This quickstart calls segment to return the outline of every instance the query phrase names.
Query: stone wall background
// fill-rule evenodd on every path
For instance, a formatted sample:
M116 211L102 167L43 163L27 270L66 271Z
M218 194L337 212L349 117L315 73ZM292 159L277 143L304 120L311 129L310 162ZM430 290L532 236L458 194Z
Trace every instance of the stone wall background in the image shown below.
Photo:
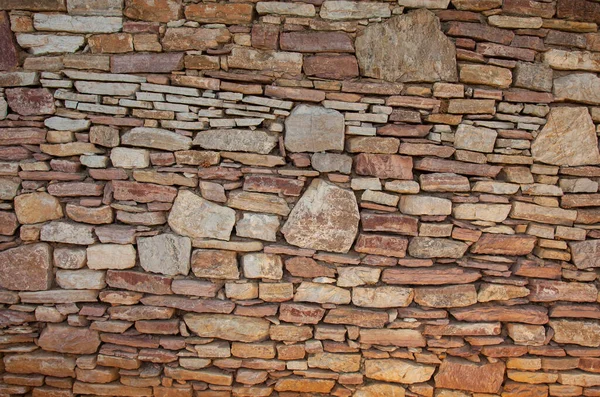
M597 135L600 106L600 2L581 0L409 0L369 2L334 1L205 3L171 0L0 0L0 347L2 367L0 394L62 397L76 395L196 397L333 395L338 396L600 396L600 311L597 286L600 263L600 158Z

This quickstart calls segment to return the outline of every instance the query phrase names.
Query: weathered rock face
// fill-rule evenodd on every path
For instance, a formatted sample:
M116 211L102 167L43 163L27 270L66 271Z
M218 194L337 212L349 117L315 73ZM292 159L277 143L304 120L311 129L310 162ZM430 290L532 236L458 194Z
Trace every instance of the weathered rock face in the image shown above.
M17 55L17 50L11 30L9 17L7 11L0 11L0 70L11 70L17 67L19 63Z
M340 188L320 179L315 179L308 188L290 214L281 231L289 243L300 247L337 252L348 252L358 231L359 215L355 197L352 192Z
M532 144L531 150L534 160L549 164L575 166L600 163L600 153L598 147L598 141L590 114L585 107L562 107L551 109L547 123Z
M561 320L551 320L549 323L550 327L554 330L553 340L558 343L575 344L590 347L596 347L600 346L600 324L595 321L584 321L560 319Z
M187 314L184 318L185 322L190 329L201 337L216 337L228 340L247 342L257 342L265 339L269 334L269 329L270 323L266 320L259 318L252 318L229 315L213 314Z
M151 272L169 275L174 275L178 274L187 275L190 269L191 242L189 238L178 236L171 234L164 234L153 237L139 238L137 243L140 259L140 264L144 270Z
M443 361L435 378L435 383L436 387L443 388L463 390L482 393L496 393L500 390L504 377L505 363L499 362L492 364L478 364L458 359L448 358Z
M15 88L6 90L6 95L9 107L15 112L25 116L38 115L53 114L55 111L55 107L52 95L48 89Z
M168 219L169 224L173 230L179 234L193 238L200 238L205 237L223 240L229 240L231 232L235 222L235 211L229 208L220 206L204 199L188 191L180 191L174 203Z
M96 352L101 342L98 332L81 327L73 327L61 324L49 324L41 334L38 342L41 348L45 350L63 353L80 354L91 354Z
M365 376L372 379L390 382L409 384L424 382L428 381L435 371L435 367L427 365L419 364L408 361L393 359L388 359L384 360L365 360Z
M16 216L21 224L30 224L44 222L50 220L59 219L63 217L63 211L59 200L55 197L47 193L42 192L30 193L32 194L20 195L14 199Z
M341 113L335 110L316 106L300 105L292 110L291 114L286 120L285 125L286 129L284 142L287 150L294 152L319 152L329 150L344 150L344 119Z
M0 285L4 288L11 290L18 290L29 291L46 290L50 288L52 284L52 273L51 252L50 245L43 243L39 243L10 249L0 252Z
M392 81L412 82L431 81L457 81L457 76L454 45L450 41L440 30L440 22L434 14L425 10L417 10L402 16L396 16L385 22L369 26L356 38L356 53L361 71L364 76Z

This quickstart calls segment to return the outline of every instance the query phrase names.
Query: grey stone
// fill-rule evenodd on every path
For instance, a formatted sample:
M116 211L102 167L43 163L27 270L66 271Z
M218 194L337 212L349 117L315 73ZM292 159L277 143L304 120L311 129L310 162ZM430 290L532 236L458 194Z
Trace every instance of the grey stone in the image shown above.
M119 17L80 16L73 16L61 14L55 14L35 13L33 22L35 29L39 31L49 31L79 33L108 33L119 32L123 27L123 19Z
M311 164L314 169L320 172L340 172L346 174L350 174L352 167L352 157L344 154L326 153L314 153L311 158Z
M329 150L344 150L344 118L342 114L336 110L322 107L302 104L293 109L290 115L286 118L285 125L286 132L284 141L286 149L292 152L319 152Z
M171 276L179 274L187 275L190 269L191 241L188 237L184 237L171 234L161 234L153 237L141 237L137 239L137 244L141 267L148 272L159 273Z
M277 145L278 141L277 135L260 130L226 129L215 129L201 132L197 134L193 141L193 145L197 145L205 149L231 151L252 152L262 154L269 154L273 148Z
M28 49L31 54L36 55L63 53L75 53L85 42L85 38L82 36L64 35L58 36L59 35L41 34L43 35L35 34L22 33L16 35L17 41L22 48Z
M42 226L40 240L45 241L81 245L90 245L94 243L95 239L93 235L93 227L89 225L62 221L53 221Z
M242 259L242 266L244 274L246 278L261 278L277 280L281 279L283 276L283 264L280 256L271 254L257 253L251 253L243 256Z
M410 242L408 248L409 255L418 258L461 258L467 250L468 245L462 242L448 239L423 237L414 237Z
M518 62L513 74L514 86L539 91L550 92L552 89L553 70L547 65L542 63L532 63Z
M191 138L187 137L165 129L144 127L137 127L122 135L121 139L121 143L127 145L143 147L173 151L190 149L192 144Z
M556 101L570 101L596 105L600 104L600 79L593 73L577 73L573 74L569 74L558 78L554 80L554 87L553 91Z
M279 217L274 215L250 213L244 213L242 218L236 223L236 234L237 236L263 240L268 241L276 241L276 234L280 225Z

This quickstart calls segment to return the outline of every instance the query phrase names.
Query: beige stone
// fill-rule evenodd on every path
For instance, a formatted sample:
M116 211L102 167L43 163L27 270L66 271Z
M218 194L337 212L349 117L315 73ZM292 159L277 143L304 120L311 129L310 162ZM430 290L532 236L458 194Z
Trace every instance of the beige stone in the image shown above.
M30 224L43 222L58 219L63 217L63 211L59 201L56 197L44 192L34 192L36 193L25 194L15 197L14 202L15 212L20 224Z
M371 379L397 383L410 384L423 382L427 382L432 376L436 368L435 366L426 365L404 360L394 359L379 359L375 360L365 360L365 376Z

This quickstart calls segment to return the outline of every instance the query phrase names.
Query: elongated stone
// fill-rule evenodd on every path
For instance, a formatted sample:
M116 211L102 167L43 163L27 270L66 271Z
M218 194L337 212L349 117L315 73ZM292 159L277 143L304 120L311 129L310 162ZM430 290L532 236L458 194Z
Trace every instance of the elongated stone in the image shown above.
M156 0L152 1L144 0L126 0L124 15L131 19L158 22L168 22L174 20L178 20L182 15L182 5L180 0Z
M31 54L38 55L64 53L75 53L85 42L85 38L82 36L71 36L65 35L61 36L53 35L43 35L35 34L21 33L16 35L17 41L22 48L28 49Z
M49 14L35 13L33 22L35 29L41 31L52 31L78 33L108 33L117 32L121 30L123 26L122 18L116 17L73 16L57 14Z
M600 86L600 79L593 73L572 73L556 78L553 82L553 92L557 101L569 101L595 105L600 104L600 94L597 93Z
M188 327L200 337L214 337L232 341L251 342L256 342L261 341L267 338L269 334L270 323L266 319L219 314L185 314L184 320Z
M101 342L97 331L90 330L84 327L73 327L61 324L48 324L41 334L38 343L41 348L48 351L52 351L61 353L82 354L91 354L96 352Z
M137 127L122 135L121 139L121 143L127 145L136 146L159 149L171 151L183 150L187 150L191 148L192 142L190 138L164 129L143 127Z
M424 237L414 237L409 244L408 251L411 256L418 258L462 258L468 247L465 243L448 239Z
M228 130L210 130L198 133L193 141L193 145L197 145L205 149L218 150L233 151L252 152L262 154L269 154L276 145L278 140L276 135L260 130L226 129Z
M245 47L234 47L227 58L229 67L234 68L254 70L267 70L277 72L289 73L293 75L299 75L301 72L303 60L302 54L297 52L280 52L265 50L261 50Z
M337 20L360 19L376 18L380 17L385 18L390 17L391 12L387 4L379 3L348 1L336 1L328 0L322 3L319 15L322 19Z
M95 239L92 233L93 227L88 225L62 221L52 221L52 222L42 225L40 239L43 241L56 242L81 245L89 245L94 243Z
M508 235L484 233L480 239L471 247L471 252L480 254L503 255L515 255L513 256L527 255L533 251L536 240L535 236L517 235Z
M111 56L110 69L112 73L171 73L172 71L181 70L184 65L184 53L175 52L169 53L135 53Z
M187 19L202 23L242 24L250 23L252 20L252 15L253 9L252 4L238 3L200 3L198 4L189 4L185 9L185 15Z
M558 343L575 344L590 347L596 347L600 346L600 325L597 321L585 320L587 321L559 319L560 320L551 320L549 323L550 327L554 330L553 340Z
M49 376L62 378L67 377L74 377L76 361L75 357L70 357L60 354L46 352L38 350L34 352L14 354L8 355L4 358L4 362L7 372L19 374L40 374Z
M396 359L380 359L376 360L365 360L365 376L372 379L390 382L409 384L424 382L428 381L432 376L436 368L435 366L420 364L409 361Z
M482 277L480 272L470 269L466 269L458 267L443 267L438 266L426 268L397 268L384 270L382 274L382 282L390 284L438 285L449 284L467 284L475 281Z

